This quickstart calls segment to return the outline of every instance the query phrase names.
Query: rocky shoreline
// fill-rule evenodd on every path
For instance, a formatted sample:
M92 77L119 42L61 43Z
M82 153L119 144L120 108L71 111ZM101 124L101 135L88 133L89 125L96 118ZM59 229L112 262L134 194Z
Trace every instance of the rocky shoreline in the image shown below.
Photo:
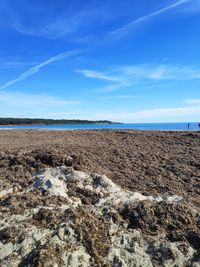
M200 235L199 194L200 186L199 182L200 174L200 134L189 132L151 132L129 131L64 131L60 132L46 131L18 130L0 132L0 256L0 266L139 266L200 266Z
M89 175L84 172L76 171L70 167L58 167L42 170L30 178L28 188L13 188L12 192L5 191L1 198L1 205L0 214L1 218L0 235L0 260L1 266L145 266L197 266L198 261L200 241L198 236L199 216L198 212L182 202L182 198L177 196L145 196L137 192L133 192L122 189L105 176L94 174Z

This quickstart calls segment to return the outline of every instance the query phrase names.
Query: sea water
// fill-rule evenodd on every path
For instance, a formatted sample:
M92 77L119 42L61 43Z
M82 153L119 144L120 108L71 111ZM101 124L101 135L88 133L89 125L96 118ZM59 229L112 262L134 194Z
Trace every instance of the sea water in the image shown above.
M45 125L18 125L0 126L0 129L36 129L57 130L87 130L106 129L123 129L144 130L180 130L184 131L188 130L188 123L131 123L127 124L126 123L122 124L67 124ZM190 123L189 126L189 130L191 130L195 131L200 130L199 123Z

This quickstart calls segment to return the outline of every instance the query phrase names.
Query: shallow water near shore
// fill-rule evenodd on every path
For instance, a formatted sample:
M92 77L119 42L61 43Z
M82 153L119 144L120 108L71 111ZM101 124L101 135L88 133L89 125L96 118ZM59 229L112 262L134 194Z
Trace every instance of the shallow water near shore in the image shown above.
M125 124L127 123L121 124L67 124L45 125L8 125L0 126L0 129L39 129L58 130L86 130L107 129L126 129L147 130L176 130L174 131L181 130L179 131L191 130L195 131L200 130L198 123L192 122L189 126L189 130L188 127L188 123L139 123Z

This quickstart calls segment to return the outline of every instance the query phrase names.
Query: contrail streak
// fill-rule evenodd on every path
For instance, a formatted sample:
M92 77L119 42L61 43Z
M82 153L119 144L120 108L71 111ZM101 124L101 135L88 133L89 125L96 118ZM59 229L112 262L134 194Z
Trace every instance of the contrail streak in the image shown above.
M112 36L125 32L131 28L132 26L145 21L151 18L161 14L177 7L185 3L191 1L189 0L181 0L175 3L165 7L152 13L145 16L139 18L129 23L124 26L113 31L109 33L109 36Z
M73 50L71 51L60 54L57 55L43 62L36 66L29 69L23 73L18 77L17 78L6 83L0 87L0 90L4 89L16 83L25 79L30 76L31 76L36 73L40 71L40 69L53 62L59 61L66 58L73 56L81 52L77 50Z

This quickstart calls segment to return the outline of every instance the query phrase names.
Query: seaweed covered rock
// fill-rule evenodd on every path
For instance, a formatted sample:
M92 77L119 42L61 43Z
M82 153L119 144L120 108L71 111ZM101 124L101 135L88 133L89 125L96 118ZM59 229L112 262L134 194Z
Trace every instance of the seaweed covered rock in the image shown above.
M200 259L200 222L198 212L189 206L180 196L172 195L146 196L138 192L125 191L104 175L90 174L75 170L71 167L59 166L61 167L43 169L39 171L28 180L25 187L4 189L0 194L0 266L114 266L137 266L167 266L198 266Z

